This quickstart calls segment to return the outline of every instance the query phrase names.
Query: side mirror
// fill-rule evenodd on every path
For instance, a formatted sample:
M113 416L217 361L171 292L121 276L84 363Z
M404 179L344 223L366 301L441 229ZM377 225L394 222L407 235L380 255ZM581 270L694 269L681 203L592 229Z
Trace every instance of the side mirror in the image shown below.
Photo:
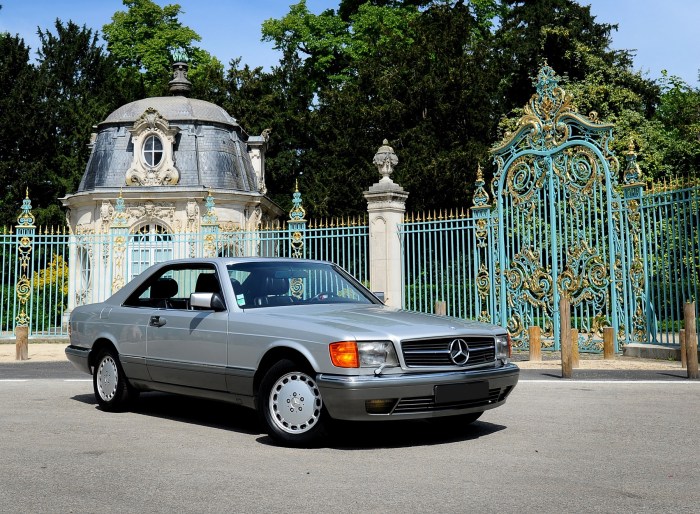
M377 297L383 304L385 301L385 297L384 292L372 292L375 297Z
M218 311L224 311L226 308L220 293L192 293L190 296L190 307Z

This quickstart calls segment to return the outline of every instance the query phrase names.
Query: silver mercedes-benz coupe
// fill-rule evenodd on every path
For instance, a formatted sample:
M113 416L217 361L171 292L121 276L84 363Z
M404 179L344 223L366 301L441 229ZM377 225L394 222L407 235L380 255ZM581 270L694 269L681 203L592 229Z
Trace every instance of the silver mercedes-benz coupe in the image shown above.
M453 422L465 424L475 421L484 411L502 405L518 381L519 368L510 362L510 339L504 327L389 308L344 270L330 262L294 259L250 258L216 258L170 261L152 266L104 302L76 307L70 315L70 343L65 352L75 367L92 374L96 400L102 409L112 411L126 408L143 391L161 391L227 401L257 410L270 436L280 444L302 446L313 444L326 433L330 420L384 420L452 417Z

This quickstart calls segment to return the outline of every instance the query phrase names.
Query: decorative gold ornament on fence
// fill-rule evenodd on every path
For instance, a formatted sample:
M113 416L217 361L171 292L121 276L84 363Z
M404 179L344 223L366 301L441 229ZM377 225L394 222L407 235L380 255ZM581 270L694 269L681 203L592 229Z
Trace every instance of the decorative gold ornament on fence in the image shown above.
M298 188L298 181L295 181L295 191L293 195L293 207L290 212L288 225L289 229L292 233L290 239L290 253L292 258L302 258L304 255L304 235L306 228L305 210L302 205L302 198ZM320 226L322 229L324 225L322 221Z
M16 233L19 238L18 246L19 276L16 286L16 293L18 300L20 313L16 318L16 326L28 326L30 321L27 311L27 304L31 295L31 283L29 279L31 272L30 268L32 247L32 241L35 229L35 218L31 211L31 202L29 198L27 188L25 198L22 205L22 211L18 217L18 223L16 226Z
M120 289L125 285L124 272L123 268L125 251L126 249L126 239L122 234L114 238L114 278L112 284L112 293L114 293Z

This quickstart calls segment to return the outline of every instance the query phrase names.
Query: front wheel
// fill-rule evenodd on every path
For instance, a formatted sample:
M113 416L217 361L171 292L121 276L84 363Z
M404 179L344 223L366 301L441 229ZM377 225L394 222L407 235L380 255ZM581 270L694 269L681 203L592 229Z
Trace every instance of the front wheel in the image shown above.
M289 360L281 360L269 369L262 380L258 400L258 404L262 419L271 438L281 444L291 446L306 446L317 442L325 433L324 425L326 416L320 391L313 377L300 366Z
M113 412L122 410L137 396L138 392L129 385L116 353L112 349L107 349L100 352L93 374L93 385L95 396L99 405L103 410Z

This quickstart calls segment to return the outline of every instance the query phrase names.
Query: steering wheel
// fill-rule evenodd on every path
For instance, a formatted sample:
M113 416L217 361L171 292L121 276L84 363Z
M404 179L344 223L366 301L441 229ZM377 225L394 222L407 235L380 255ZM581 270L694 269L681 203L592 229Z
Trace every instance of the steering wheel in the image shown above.
M313 297L309 299L309 303L315 303L324 302L334 298L336 298L336 294L332 292L328 291L324 291L317 294Z

